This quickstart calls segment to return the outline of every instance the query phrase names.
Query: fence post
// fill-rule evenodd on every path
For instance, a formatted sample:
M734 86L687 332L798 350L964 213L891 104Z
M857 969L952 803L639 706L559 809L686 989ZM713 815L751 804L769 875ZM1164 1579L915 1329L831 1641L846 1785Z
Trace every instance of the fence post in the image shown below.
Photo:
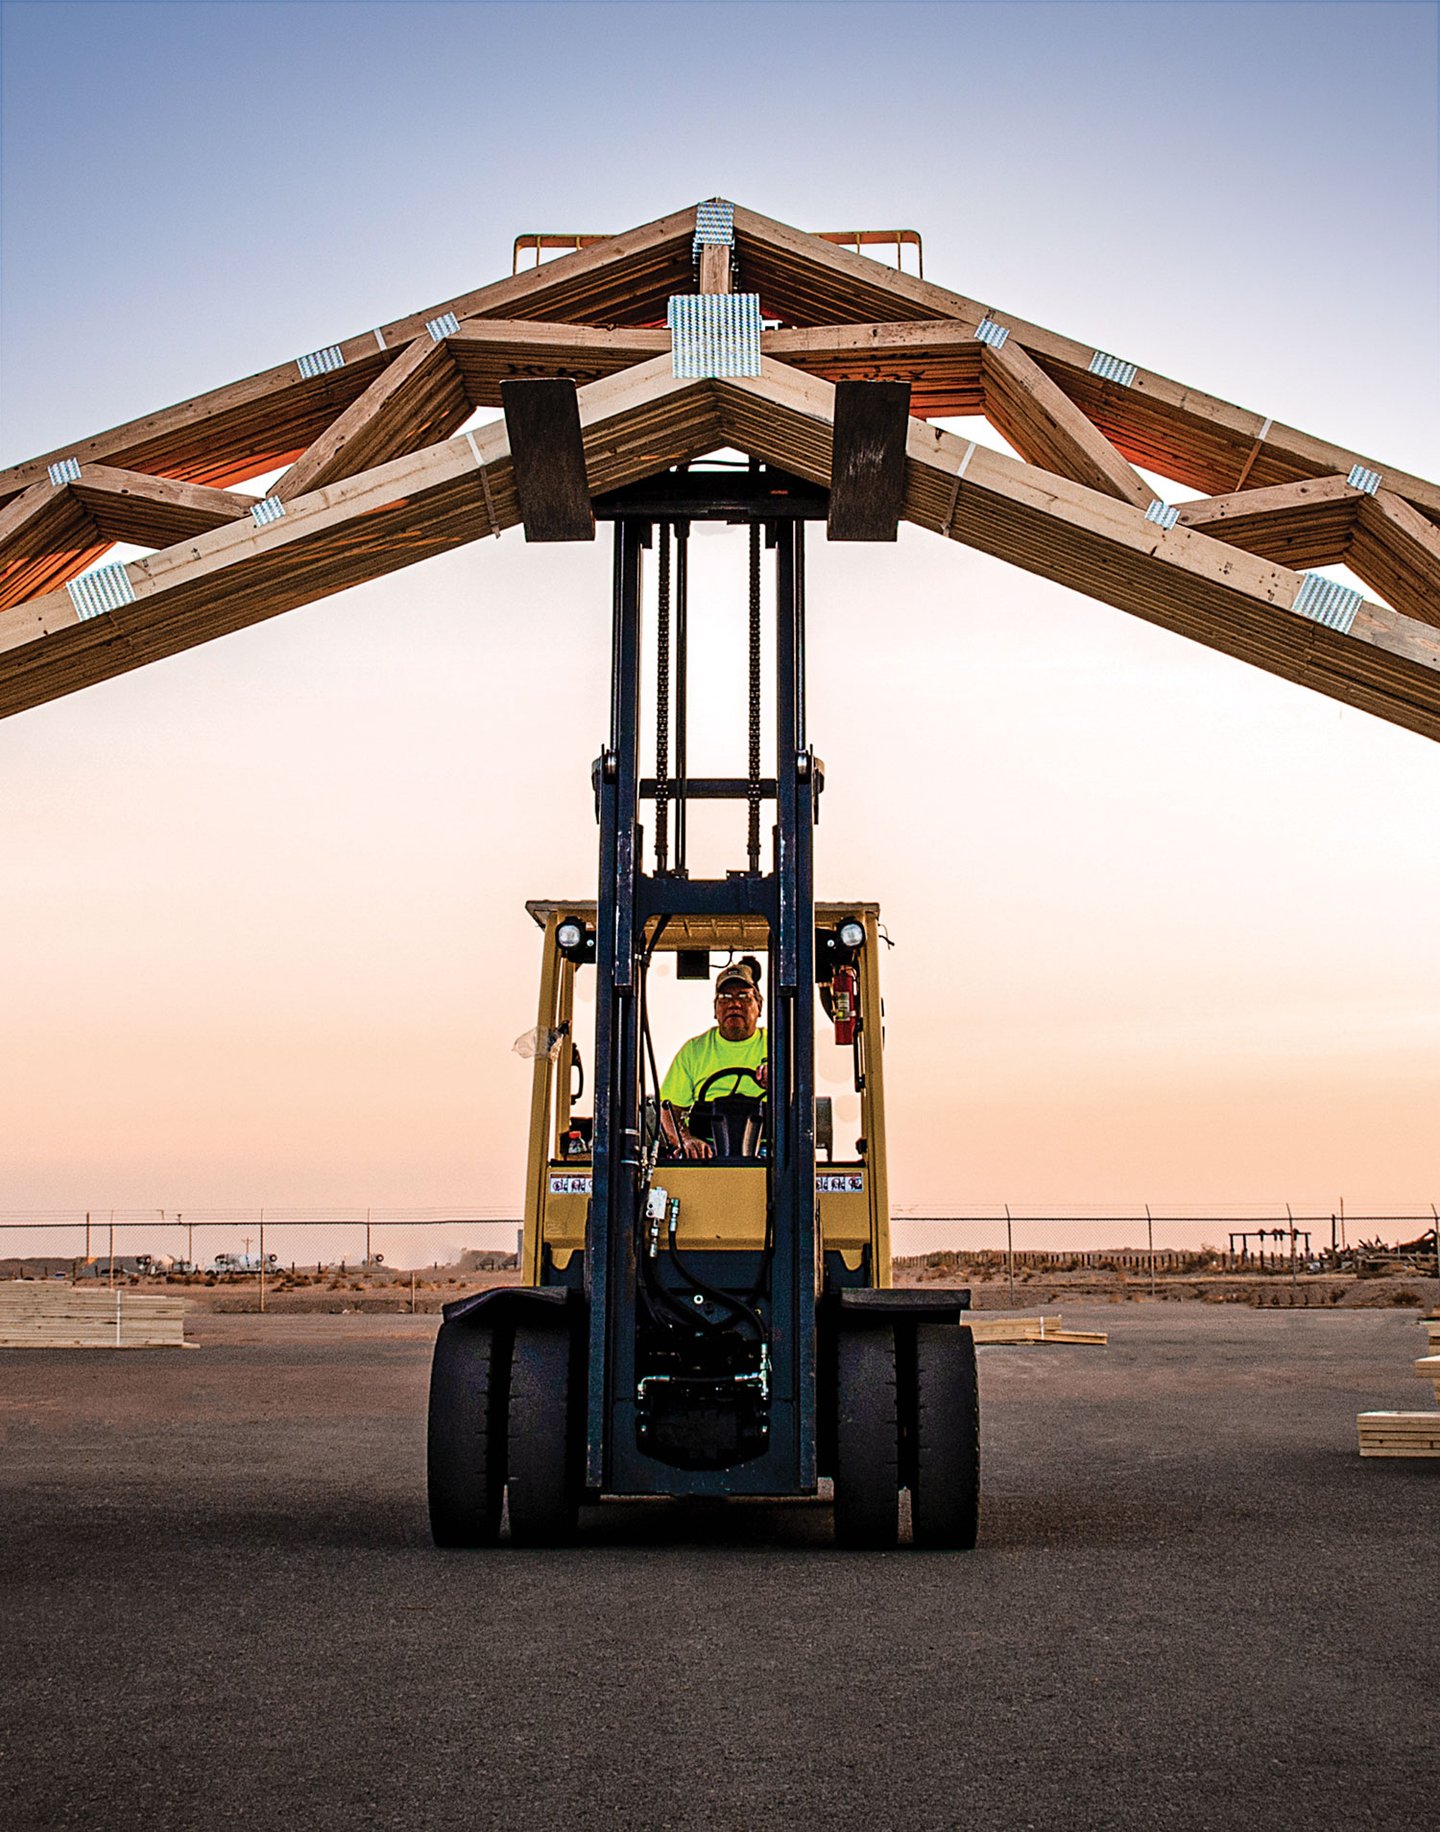
M1294 1221L1291 1205L1287 1202L1286 1206L1290 1237L1290 1263L1292 1282L1292 1288L1298 1284L1296 1245L1297 1239L1297 1232Z
M113 1209L110 1213L109 1232L108 1237L109 1243L108 1266L108 1285L113 1290L115 1282L115 1261L114 1257L115 1239L114 1212Z
M1149 1256L1150 1286L1150 1295L1152 1299L1156 1297L1156 1276L1155 1255L1153 1235L1153 1219L1148 1202L1145 1206L1147 1221L1147 1236Z
M266 1270L265 1247L264 1210L262 1206L259 1212L259 1311L264 1314L266 1303L266 1289L265 1276Z
M413 1316L416 1312L416 1273L413 1267L410 1274L410 1311Z
M1012 1219L1008 1203L1005 1206L1007 1225L1007 1263L1010 1301L1013 1308L1016 1302L1015 1291Z
M91 1212L86 1210L85 1219L85 1251L84 1255L86 1263L89 1263L91 1256Z
M367 1207L366 1214L365 1237L365 1266L367 1273L370 1267L372 1256L371 1209Z

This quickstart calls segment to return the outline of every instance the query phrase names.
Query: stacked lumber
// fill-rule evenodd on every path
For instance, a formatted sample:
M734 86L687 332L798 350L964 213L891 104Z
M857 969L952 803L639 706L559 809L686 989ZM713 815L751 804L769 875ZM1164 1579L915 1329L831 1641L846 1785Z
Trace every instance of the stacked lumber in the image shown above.
M1440 1458L1440 1409L1426 1412L1377 1411L1358 1413L1359 1452L1362 1457L1416 1458Z
M1363 1412L1357 1415L1360 1456L1365 1457L1440 1457L1440 1410L1410 1412L1386 1411ZM1436 1397L1440 1402L1440 1333L1440 1319L1424 1321L1429 1352L1415 1361L1415 1374L1433 1380Z
M1078 1345L1107 1345L1108 1333L1065 1329L1060 1314L1016 1317L967 1312L962 1320L971 1330L976 1344L1005 1345L1035 1344Z
M66 1284L19 1280L0 1282L0 1348L129 1348L194 1346L184 1342L184 1318L188 1300L178 1295L139 1292L126 1288L85 1290Z

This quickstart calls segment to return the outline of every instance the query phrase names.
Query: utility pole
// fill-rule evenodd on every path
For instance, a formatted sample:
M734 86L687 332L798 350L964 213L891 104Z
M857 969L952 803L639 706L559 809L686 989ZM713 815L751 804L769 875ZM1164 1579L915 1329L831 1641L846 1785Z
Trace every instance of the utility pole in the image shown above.
M1147 1221L1147 1236L1149 1255L1150 1285L1150 1295L1152 1299L1156 1296L1156 1276L1155 1255L1153 1233L1153 1219L1148 1202L1145 1206Z

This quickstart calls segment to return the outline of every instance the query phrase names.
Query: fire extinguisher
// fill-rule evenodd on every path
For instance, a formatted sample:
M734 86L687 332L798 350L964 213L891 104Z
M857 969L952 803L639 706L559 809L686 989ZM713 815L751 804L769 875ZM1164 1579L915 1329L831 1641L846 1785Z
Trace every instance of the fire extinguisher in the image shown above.
M856 1012L857 974L853 966L844 965L834 968L830 986L835 1039L836 1045L853 1045L855 1037L857 1013Z

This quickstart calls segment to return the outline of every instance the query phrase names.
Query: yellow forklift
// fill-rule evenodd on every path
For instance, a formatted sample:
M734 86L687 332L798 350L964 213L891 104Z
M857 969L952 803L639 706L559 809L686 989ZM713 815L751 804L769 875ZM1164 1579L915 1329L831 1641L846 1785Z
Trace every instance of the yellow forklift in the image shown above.
M598 899L528 905L544 936L534 1058L521 1286L481 1292L446 1307L433 1362L427 1437L432 1535L443 1547L495 1544L506 1512L512 1544L558 1544L575 1533L580 1505L610 1496L816 1496L831 1481L837 1542L847 1546L895 1546L907 1490L914 1545L965 1550L975 1543L979 1500L978 1395L966 1290L891 1286L877 905L814 903L811 850L824 774L805 733L805 523L825 519L832 538L874 538L874 500L855 518L825 490L756 462L680 468L593 502L615 531L610 733L592 774L601 849ZM689 532L700 520L741 528L749 542L749 755L744 777L703 779L688 772ZM665 1102L652 1031L651 968L673 958L676 981L710 981L742 955L763 996L765 1046L757 1063L709 1075L682 1115ZM718 877L691 876L688 813L701 800L745 807L745 862ZM815 1095L817 1029L832 1024L859 1104L860 1128L837 1153L832 1103ZM761 728L763 550L773 557L774 761L765 759ZM576 982L594 975L593 1105L582 1113ZM642 630L654 628L654 775L641 775ZM653 610L643 592L643 559L655 554Z

